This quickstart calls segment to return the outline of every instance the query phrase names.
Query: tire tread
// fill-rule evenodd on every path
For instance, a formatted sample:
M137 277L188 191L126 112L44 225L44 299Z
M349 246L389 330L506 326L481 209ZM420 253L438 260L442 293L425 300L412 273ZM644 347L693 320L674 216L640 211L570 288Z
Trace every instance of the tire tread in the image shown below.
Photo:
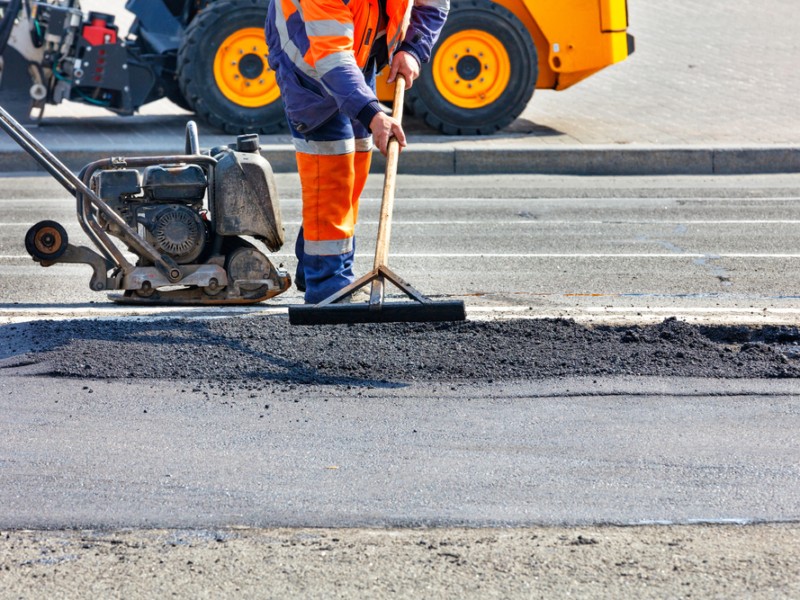
M235 123L209 104L205 96L208 92L208 82L192 76L196 66L199 46L213 34L215 26L223 16L240 12L244 10L263 9L265 3L258 0L222 0L216 2L212 2L198 14L186 30L177 56L177 68L180 89L186 100L200 118L215 128L231 134L252 133L272 134L282 132L286 127L285 120L282 116L265 123L244 123L250 119L243 119ZM209 77L213 86L213 72Z

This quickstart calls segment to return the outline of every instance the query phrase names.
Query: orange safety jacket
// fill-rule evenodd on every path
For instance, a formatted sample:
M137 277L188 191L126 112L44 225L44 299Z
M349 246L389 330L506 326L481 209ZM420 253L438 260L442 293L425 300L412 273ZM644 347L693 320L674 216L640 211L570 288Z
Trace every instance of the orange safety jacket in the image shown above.
M379 109L375 93L365 79L363 71L368 65L372 46L382 33L378 31L382 6L380 0L271 0L266 25L266 37L269 48L269 65L275 72L288 118L296 130L301 133L312 131L339 111L354 120L358 119L368 127L369 121ZM449 0L385 0L386 42L389 60L399 50L407 51L421 63L429 62L432 48L444 24L449 8Z

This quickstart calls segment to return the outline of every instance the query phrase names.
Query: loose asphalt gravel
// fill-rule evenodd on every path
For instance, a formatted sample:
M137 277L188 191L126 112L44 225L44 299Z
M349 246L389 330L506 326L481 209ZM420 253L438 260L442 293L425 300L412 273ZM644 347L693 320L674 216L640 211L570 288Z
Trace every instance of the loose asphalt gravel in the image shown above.
M617 375L740 378L792 378L800 376L800 329L793 327L702 326L671 319L648 326L588 326L564 319L531 319L410 324L375 324L292 327L285 317L253 317L209 320L158 319L39 321L0 327L0 365L39 364L46 373L61 377L214 380L251 384L298 383L383 386L422 380L443 382L521 380L567 376L610 376Z

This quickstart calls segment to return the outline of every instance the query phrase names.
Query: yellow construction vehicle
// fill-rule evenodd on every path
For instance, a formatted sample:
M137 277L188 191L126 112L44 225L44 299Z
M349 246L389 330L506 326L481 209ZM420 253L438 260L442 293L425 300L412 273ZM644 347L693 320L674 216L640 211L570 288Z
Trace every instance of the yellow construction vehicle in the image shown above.
M507 126L519 116L529 103L535 88L564 90L603 68L626 59L633 51L633 37L628 34L627 0L452 0L449 16L433 52L431 63L423 68L421 75L406 95L405 109L445 134L464 135L490 134ZM215 84L226 99L250 114L263 113L260 131L268 133L283 125L279 93L274 76L263 62L254 59L267 52L256 8L249 13L221 10L227 4L211 2L188 29L188 36L205 28L216 32L227 17L233 33L220 44L225 35L200 37L213 43L185 44L179 55L179 78L203 83L198 89L208 96L210 83L205 64L213 61ZM377 83L378 99L391 105L394 87L385 83L388 72L386 68ZM181 87L189 104L202 115L206 106L195 107L194 95L187 87ZM230 119L215 119L212 114L207 120L222 123L231 132ZM224 0L230 2L266 5L262 0ZM196 62L200 68L190 75L187 62ZM244 49L245 58L238 60Z
M450 14L428 65L406 95L405 108L445 134L468 135L492 133L508 125L519 116L531 100L534 88L564 90L605 67L626 59L634 51L633 38L628 32L627 0L452 0ZM382 102L392 99L391 88L382 77L378 84L378 97Z

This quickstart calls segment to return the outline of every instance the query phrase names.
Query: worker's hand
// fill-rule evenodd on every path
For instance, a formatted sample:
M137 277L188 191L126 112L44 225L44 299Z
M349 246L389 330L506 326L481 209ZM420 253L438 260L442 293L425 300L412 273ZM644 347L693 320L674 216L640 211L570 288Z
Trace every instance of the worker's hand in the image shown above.
M400 122L394 118L382 112L378 112L372 119L370 123L370 129L372 133L374 144L384 156L387 156L389 140L393 137L397 138L401 150L407 145L405 133Z
M405 78L406 90L411 88L415 79L419 77L420 73L420 65L416 58L410 53L403 51L399 51L394 56L391 63L389 75L387 79L387 83L393 83L399 73Z

